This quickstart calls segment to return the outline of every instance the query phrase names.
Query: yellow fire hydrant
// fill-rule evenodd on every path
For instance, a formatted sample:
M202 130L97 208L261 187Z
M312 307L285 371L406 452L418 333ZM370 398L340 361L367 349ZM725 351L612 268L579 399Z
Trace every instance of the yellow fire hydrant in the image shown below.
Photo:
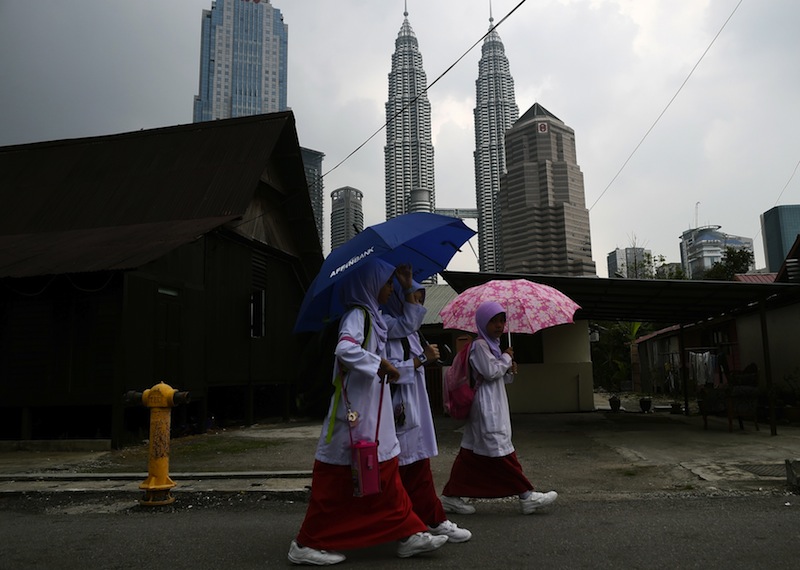
M145 491L145 497L139 501L141 505L156 506L171 504L176 499L170 495L170 490L177 485L169 476L170 429L171 419L171 407L189 402L189 393L179 391L162 382L146 390L142 393L133 391L126 393L126 399L130 401L140 400L146 407L150 408L150 427L148 473L147 479L138 486Z

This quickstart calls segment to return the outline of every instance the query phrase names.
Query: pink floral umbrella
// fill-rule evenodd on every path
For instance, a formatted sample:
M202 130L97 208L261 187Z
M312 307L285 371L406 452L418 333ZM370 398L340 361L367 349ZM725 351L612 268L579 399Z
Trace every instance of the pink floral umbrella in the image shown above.
M448 304L440 313L445 328L476 332L475 313L479 305L486 301L495 301L505 308L507 321L506 330L510 333L522 333L533 334L545 328L573 322L574 312L581 307L570 298L553 287L523 279L513 280L493 280L466 290Z

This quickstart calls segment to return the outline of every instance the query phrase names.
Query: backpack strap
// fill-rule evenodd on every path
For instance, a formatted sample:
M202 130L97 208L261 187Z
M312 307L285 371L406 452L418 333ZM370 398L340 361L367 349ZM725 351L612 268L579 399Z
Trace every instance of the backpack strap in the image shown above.
M403 348L403 361L409 360L410 356L410 343L408 339L408 337L404 337L400 339L401 344Z
M337 367L337 373L333 381L335 390L332 409L326 437L326 443L330 443L332 439L337 411L342 392L344 375L347 371L340 363ZM366 348L371 332L371 317L368 310L364 306L358 305L354 308L360 308L364 314L364 339L361 344L362 348ZM355 340L350 337L343 337L343 339L352 340L355 344Z
M411 351L410 342L407 337L402 337L400 340L403 350L403 361L408 361L411 357ZM392 396L394 396L400 388L399 384L393 383L389 385ZM417 335L420 340L421 345L422 343L421 337L417 331Z
M470 388L475 389L479 384L482 377L478 372L474 370L472 364L471 366L470 358L475 346L473 340L469 341L468 349L469 353L467 357L466 363Z

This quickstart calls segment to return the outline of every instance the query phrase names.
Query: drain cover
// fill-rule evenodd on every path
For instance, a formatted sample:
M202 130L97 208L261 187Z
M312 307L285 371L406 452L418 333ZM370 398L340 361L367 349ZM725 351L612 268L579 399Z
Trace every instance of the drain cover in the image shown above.
M786 472L785 465L781 464L737 464L735 467L753 474L764 477L786 477Z

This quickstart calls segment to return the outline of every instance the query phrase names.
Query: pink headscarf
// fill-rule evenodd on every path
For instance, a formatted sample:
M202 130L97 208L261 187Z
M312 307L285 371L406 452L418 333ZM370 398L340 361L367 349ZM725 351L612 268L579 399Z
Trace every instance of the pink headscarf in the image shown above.
M505 313L504 307L498 303L493 301L482 302L476 311L475 320L479 337L487 342L494 356L498 358L501 356L500 344L499 339L492 338L486 333L486 328L490 320L497 315L501 313Z

